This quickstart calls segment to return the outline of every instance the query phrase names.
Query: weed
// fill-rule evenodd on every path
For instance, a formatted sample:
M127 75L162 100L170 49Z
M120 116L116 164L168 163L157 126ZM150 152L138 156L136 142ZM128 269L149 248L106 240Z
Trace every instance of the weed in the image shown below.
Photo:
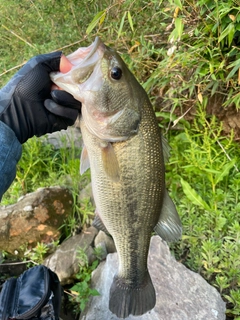
M231 136L225 138L221 134L221 125L214 117L208 118L203 108L199 108L194 122L191 128L186 128L183 132L176 134L171 133L170 137L172 149L169 166L167 170L167 177L173 198L176 201L183 225L183 234L182 241L174 246L175 256L182 260L190 269L200 272L205 279L218 288L224 299L230 302L228 312L229 316L233 307L232 316L238 313L238 285L240 281L240 251L239 238L240 234L239 217L240 210L238 193L239 169L239 149Z
M25 258L29 259L35 263L38 264L42 264L44 260L45 255L46 255L49 250L49 248L46 244L38 242L36 246L32 249L25 252L24 257L25 255Z
M90 286L91 274L93 270L95 270L98 265L98 260L96 260L90 265L89 265L87 256L84 250L83 249L79 249L78 251L78 255L77 255L80 261L79 266L79 271L76 275L77 280L73 287L70 288L70 301L73 303L74 307L74 311L77 315L78 314L84 310L90 297L99 295L98 291L96 289L92 289Z

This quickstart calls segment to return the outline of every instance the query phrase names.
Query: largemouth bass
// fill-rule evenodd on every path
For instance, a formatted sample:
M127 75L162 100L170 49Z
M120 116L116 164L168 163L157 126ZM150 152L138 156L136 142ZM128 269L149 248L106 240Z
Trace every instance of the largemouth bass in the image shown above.
M78 100L82 102L82 113L80 124L84 145L81 157L81 174L90 166L93 192L96 205L96 217L93 224L113 236L119 258L119 267L110 289L109 302L109 309L120 318L125 318L129 315L141 315L155 307L156 299L155 291L147 267L147 260L150 240L154 230L166 241L173 241L181 238L181 223L174 205L167 192L165 185L164 152L167 157L168 147L163 139L151 104L146 93L120 57L116 52L102 43L100 39L96 38L95 42L87 48L81 48L66 57L71 64L71 70L64 74L55 72L51 75L53 82L59 87L70 93Z

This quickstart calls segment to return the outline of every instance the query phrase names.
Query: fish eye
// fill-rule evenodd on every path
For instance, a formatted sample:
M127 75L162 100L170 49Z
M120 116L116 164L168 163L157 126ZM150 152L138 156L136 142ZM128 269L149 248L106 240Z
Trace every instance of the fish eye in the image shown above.
M122 76L122 70L118 67L113 67L111 70L111 78L115 80L120 80L120 79Z

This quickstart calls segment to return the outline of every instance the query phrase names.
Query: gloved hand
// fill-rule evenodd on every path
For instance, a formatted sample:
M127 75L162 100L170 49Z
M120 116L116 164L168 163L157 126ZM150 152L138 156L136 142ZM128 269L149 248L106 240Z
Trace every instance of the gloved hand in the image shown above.
M60 66L61 52L55 52L53 53L40 55L35 57L28 61L0 91L0 120L10 127L15 133L20 143L24 143L29 138L35 135L39 136L66 128L70 125L73 125L81 109L81 103L75 100L71 95L64 91L58 90L51 91L52 83L48 73L55 71L59 71Z

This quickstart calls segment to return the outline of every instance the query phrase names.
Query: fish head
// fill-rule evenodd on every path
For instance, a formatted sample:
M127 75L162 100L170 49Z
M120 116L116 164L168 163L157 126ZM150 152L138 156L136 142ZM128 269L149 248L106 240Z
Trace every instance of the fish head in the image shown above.
M97 37L93 44L86 48L80 48L66 57L72 65L71 70L66 73L57 72L51 73L51 79L57 86L73 95L75 99L79 100L82 104L82 117L85 124L91 133L103 140L113 142L125 140L138 132L138 127L141 120L143 101L146 96L145 92L116 51L108 47Z

